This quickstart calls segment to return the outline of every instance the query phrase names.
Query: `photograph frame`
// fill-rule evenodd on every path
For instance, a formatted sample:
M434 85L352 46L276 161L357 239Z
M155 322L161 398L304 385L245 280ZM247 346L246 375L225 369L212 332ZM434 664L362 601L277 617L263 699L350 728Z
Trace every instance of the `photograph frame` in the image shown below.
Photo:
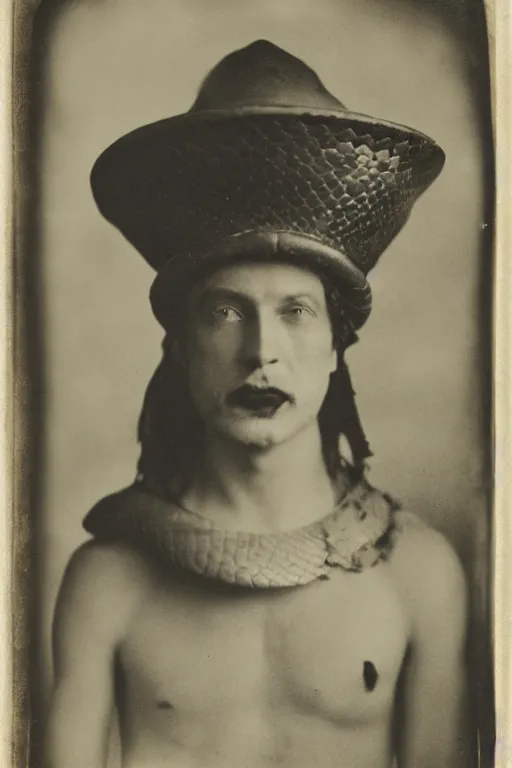
M30 644L35 631L29 596L34 582L32 563L37 549L37 526L28 513L39 487L23 482L40 453L35 427L40 419L29 384L31 368L38 366L39 340L33 338L33 327L28 341L26 307L31 304L31 291L37 290L35 280L27 281L15 257L24 251L32 234L23 229L24 216L32 204L30 191L26 183L30 169L25 158L30 144L30 110L34 108L34 98L30 90L31 20L39 3L2 0L0 26L4 30L1 42L3 101L1 147L6 160L1 178L3 255L2 286L4 369L0 371L5 387L3 400L6 427L0 447L6 480L4 496L3 532L0 555L4 570L0 606L4 619L2 623L2 677L0 721L3 731L1 740L0 765L28 766L28 755L41 738L32 720L30 682L31 670L37 661ZM512 664L507 637L509 630L507 616L512 614L512 603L507 578L506 554L512 543L512 532L507 512L512 501L512 484L507 481L507 470L510 465L511 398L510 337L507 312L512 282L508 261L511 241L507 210L510 205L510 154L507 137L510 127L510 53L510 17L505 0L485 3L488 22L495 165L504 169L496 186L494 240L495 253L493 347L493 412L494 450L492 619L496 722L496 743L495 766L504 768L512 759L510 683ZM19 371L25 372L20 382Z

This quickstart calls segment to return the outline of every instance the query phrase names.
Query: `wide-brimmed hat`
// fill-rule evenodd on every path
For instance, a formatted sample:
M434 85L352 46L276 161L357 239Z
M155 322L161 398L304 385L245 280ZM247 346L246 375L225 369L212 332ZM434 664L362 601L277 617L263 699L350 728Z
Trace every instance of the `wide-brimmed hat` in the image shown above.
M296 263L311 268L336 283L344 299L344 310L356 329L368 318L372 299L366 276L407 220L415 202L441 172L445 154L433 140L416 130L350 111L327 91L315 73L303 62L267 41L258 41L225 57L207 76L190 111L134 130L107 148L95 163L91 177L93 193L101 213L120 231L158 273L151 290L151 303L157 319L168 329L180 298L196 276L232 260L254 258Z

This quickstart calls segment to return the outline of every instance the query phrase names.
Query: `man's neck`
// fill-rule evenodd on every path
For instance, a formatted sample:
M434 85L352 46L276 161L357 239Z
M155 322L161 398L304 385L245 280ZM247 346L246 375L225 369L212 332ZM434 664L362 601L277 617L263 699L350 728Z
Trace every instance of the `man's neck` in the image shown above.
M337 492L325 467L319 430L316 424L284 443L262 451L217 436L207 436L202 460L194 479L180 500L184 506L213 520L216 526L255 532L267 532L293 529L310 524L333 511Z

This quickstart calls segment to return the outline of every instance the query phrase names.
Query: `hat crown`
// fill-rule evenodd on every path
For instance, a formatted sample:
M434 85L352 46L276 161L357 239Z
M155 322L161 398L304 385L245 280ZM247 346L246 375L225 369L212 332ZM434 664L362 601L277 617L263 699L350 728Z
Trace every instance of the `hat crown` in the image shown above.
M226 56L212 69L203 82L190 112L221 110L253 106L266 107L300 107L312 109L347 111L343 104L327 90L315 72L301 60L266 40L259 40Z
M248 253L303 264L334 281L344 299L343 311L357 329L367 320L371 305L367 275L406 222L418 197L427 189L443 168L444 154L432 139L410 128L348 111L324 86L314 71L299 59L267 41L261 40L227 56L208 74L190 111L137 129L117 140L98 157L91 175L92 190L101 211L158 272L150 300L156 315L165 327L169 308L197 273L223 261L245 258Z

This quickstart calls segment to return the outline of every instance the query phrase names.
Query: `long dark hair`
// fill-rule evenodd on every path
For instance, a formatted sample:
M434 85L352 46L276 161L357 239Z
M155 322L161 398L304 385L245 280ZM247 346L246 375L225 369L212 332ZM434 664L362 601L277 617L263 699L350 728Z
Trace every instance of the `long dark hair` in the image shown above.
M165 488L171 483L186 484L202 442L204 427L192 401L184 369L172 353L173 338L167 334L163 343L163 357L150 381L146 391L138 425L138 439L141 445L141 452L138 464L138 478L148 480ZM342 464L355 480L363 475L366 461L372 454L361 424L355 401L355 394L344 356L345 350L358 340L355 331L344 315L342 298L330 284L324 284L333 335L333 340L338 356L338 367L331 376L328 390L318 417L326 468L333 478L337 476ZM340 436L345 436L352 454L352 461L348 462L340 453Z

